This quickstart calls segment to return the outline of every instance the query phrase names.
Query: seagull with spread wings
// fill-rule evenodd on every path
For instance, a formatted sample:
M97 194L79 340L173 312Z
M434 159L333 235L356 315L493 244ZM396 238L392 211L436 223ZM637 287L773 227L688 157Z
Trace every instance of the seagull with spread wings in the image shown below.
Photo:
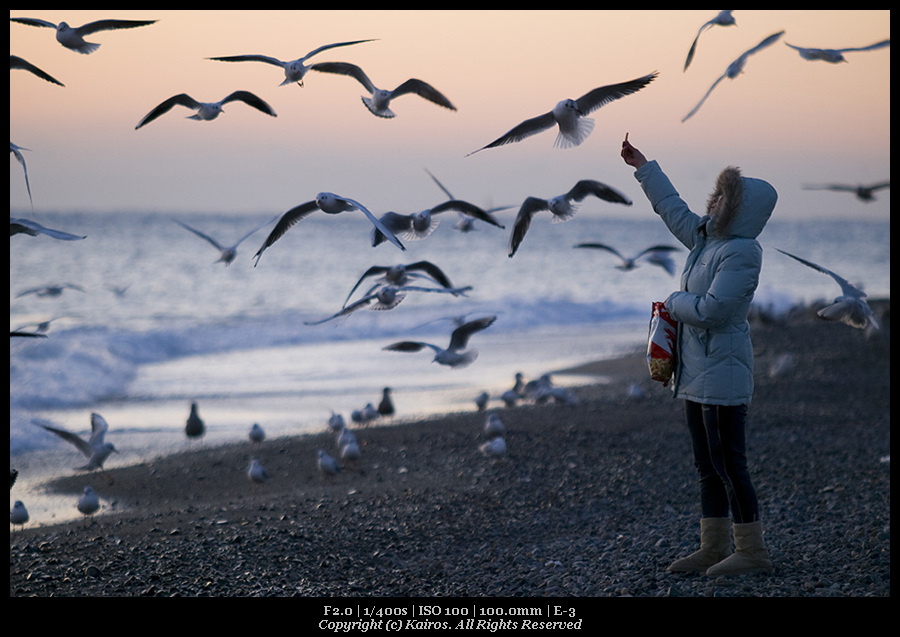
M55 23L36 18L16 17L9 20L30 26L51 28L56 31L56 39L62 46L82 54L91 54L99 48L101 44L85 42L84 37L101 31L128 29L154 24L157 20L133 20L105 19L91 22L78 27L73 27L65 22Z

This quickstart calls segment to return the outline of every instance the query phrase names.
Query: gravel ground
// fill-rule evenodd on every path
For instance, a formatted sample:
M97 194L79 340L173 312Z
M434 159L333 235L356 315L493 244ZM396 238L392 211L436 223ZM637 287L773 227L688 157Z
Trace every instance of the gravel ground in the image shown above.
M10 531L10 596L588 597L595 596L890 597L890 332L889 301L877 303L884 329L873 334L817 320L807 310L779 323L758 320L753 325L757 381L747 445L774 569L770 574L722 578L666 573L668 563L697 547L699 510L696 483L679 401L647 379L642 355L597 365L613 382L578 388L579 405L526 405L498 411L507 431L508 454L492 461L478 453L485 416L471 411L430 420L356 429L363 453L359 465L325 481L314 466L317 448L335 451L333 434L266 440L257 452L248 444L206 448L112 471L113 484L91 477L104 505L96 517L66 524ZM273 478L265 485L251 485L245 473L252 456L258 454ZM55 480L48 488L76 496L86 483L84 475ZM769 372L786 353L794 362L776 376ZM636 379L647 395L634 398L625 390Z

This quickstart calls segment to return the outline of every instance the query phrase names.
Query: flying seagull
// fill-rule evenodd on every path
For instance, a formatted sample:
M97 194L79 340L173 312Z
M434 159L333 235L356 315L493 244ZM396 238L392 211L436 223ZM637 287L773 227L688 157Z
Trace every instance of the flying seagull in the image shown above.
M544 199L532 196L525 199L518 212L510 238L508 256L513 257L529 228L533 217L537 212L548 211L552 213L554 222L561 222L569 220L577 211L577 204L589 196L594 196L606 201L632 206L631 200L621 193L607 185L595 180L580 180L566 193L548 199Z
M349 63L337 62L325 62L311 65L311 69L316 71L350 76L358 80L370 94L370 97L361 97L362 101L369 111L378 117L387 118L392 118L396 115L390 108L391 101L403 95L414 94L445 108L455 111L456 107L441 93L431 85L421 80L413 78L407 80L392 90L387 90L376 87L363 70L358 66Z
M230 246L223 246L216 240L210 236L176 219L172 219L177 223L184 228L210 243L213 246L220 251L220 257L216 262L224 262L226 266L230 265L234 260L237 254L237 248L241 243L270 222L269 221L255 228L241 237L239 240Z
M322 192L317 195L316 199L299 205L284 213L266 239L263 245L255 255L257 266L262 253L298 222L316 210L320 210L328 214L338 214L342 212L353 210L359 210L371 221L373 225L395 245L402 250L406 249L389 229L359 202L332 193Z
M460 211L456 228L462 232L468 232L474 229L474 224L475 218L468 216L464 213ZM449 200L456 200L449 190L429 171L425 169L428 174L435 183L445 194ZM511 208L513 206L502 206L498 207L493 207L484 211L488 214L491 214L495 212Z
M423 260L408 264L397 264L390 266L372 266L365 271L351 290L345 301L345 305L362 282L369 277L381 275L378 279L376 284L365 293L368 295L384 283L395 287L407 285L413 279L429 279L448 289L454 287L445 273L436 265L428 261Z
M14 69L25 70L48 82L64 87L65 85L61 82L38 67L18 56L10 55L10 70Z
M100 44L86 42L83 37L101 31L127 29L153 24L157 20L130 20L108 19L100 20L88 23L79 27L72 27L65 22L57 24L40 19L21 17L10 18L11 21L31 26L52 28L56 30L56 39L62 46L82 54L91 54L99 48Z
M232 93L220 101L216 102L200 102L185 93L178 94L162 102L148 113L136 126L136 130L151 122L178 105L197 111L194 115L189 116L188 119L207 121L215 119L223 112L223 106L228 103L238 101L242 102L272 117L277 117L275 111L264 101L253 93L243 90L239 90Z
M462 295L471 290L471 286L459 288L433 288L407 285L398 287L388 285L382 287L343 307L340 311L329 317L316 321L306 321L305 325L317 325L351 313L363 307L368 307L372 310L390 310L397 306L405 297L407 292L411 291L424 292L447 293L457 296Z
M744 52L728 66L725 72L714 82L700 101L682 120L682 123L686 121L696 113L712 92L721 81L728 78L733 80L742 73L747 60L750 56L774 44L785 32L782 30L767 37L754 47Z
M328 44L318 47L300 58L288 61L284 61L265 55L254 54L214 57L208 59L217 61L234 62L255 61L281 67L284 72L284 78L280 86L296 83L302 87L304 77L311 67L304 64L308 59L325 50L374 41L369 39Z
M722 10L713 18L702 25L699 30L688 52L683 71L687 70L693 59L698 41L701 34L708 29L714 26L735 26L736 22L732 14L733 10Z
M674 275L675 271L674 263L670 256L671 252L679 250L676 246L658 245L651 246L643 250L633 257L629 258L624 257L619 251L608 245L600 243L580 243L573 246L577 248L589 248L605 250L615 255L623 262L615 267L624 271L629 271L636 268L638 260L642 258L648 262L661 267L667 271L670 275Z
M782 250L778 249L778 251L806 265L811 268L829 276L836 281L841 288L841 295L835 298L831 304L818 310L817 316L826 320L842 322L853 327L863 329L870 325L879 330L879 325L871 309L865 300L866 294L835 273L823 267Z
M807 190L827 190L843 192L851 192L860 200L866 202L875 201L874 192L881 189L890 188L890 180L869 185L850 185L838 184L808 185L803 188Z
M427 347L435 352L433 362L452 367L461 367L472 363L477 357L477 350L464 350L471 335L487 328L496 320L497 316L490 316L468 322L453 330L451 334L450 342L446 349L430 343L415 341L403 341L394 343L383 348L388 351L411 352L417 352Z
M380 217L381 222L395 234L401 235L404 239L411 240L425 238L435 230L439 222L433 216L444 212L453 210L469 218L478 219L496 227L503 229L502 225L487 212L479 207L466 201L452 199L426 210L410 214L402 214L394 212L388 212ZM384 241L384 236L376 229L373 235L373 246L376 246Z
M491 143L467 155L471 155L482 150L521 141L526 138L557 126L559 131L554 146L564 148L580 145L590 134L594 125L594 120L585 116L613 101L634 93L642 89L658 76L657 71L639 78L621 83L598 87L590 91L576 100L566 99L558 102L551 111L522 122Z
M812 48L799 47L786 42L784 43L789 47L796 50L803 59L814 61L823 61L834 64L847 61L842 53L875 50L890 46L890 38L868 46L838 49Z

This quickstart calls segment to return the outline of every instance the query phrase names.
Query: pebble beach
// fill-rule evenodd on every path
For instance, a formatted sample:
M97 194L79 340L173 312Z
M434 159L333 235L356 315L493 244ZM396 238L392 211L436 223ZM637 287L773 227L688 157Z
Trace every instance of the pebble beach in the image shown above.
M427 419L353 428L361 447L361 459L334 476L321 476L315 462L319 448L335 454L335 435L323 425L323 433L220 446L203 443L189 452L174 454L89 477L101 500L101 510L92 517L56 525L10 529L10 596L355 597L890 597L890 325L889 300L871 301L882 328L870 333L815 318L814 308L799 309L782 318L758 317L751 323L756 363L756 391L750 409L748 452L774 571L723 578L667 573L667 564L697 547L699 508L697 486L679 400L648 376L644 353L563 372L600 377L603 381L575 388L577 404L529 404L488 410L500 414L508 450L502 458L485 458L479 451L487 412L467 411ZM53 479L45 489L77 499L85 484L84 474ZM252 484L246 472L254 456L263 462L271 478L264 484Z

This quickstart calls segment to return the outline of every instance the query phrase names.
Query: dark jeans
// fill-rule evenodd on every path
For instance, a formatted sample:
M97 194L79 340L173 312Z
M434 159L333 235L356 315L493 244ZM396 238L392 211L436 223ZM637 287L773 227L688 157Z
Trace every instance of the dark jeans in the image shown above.
M685 400L686 423L691 437L694 459L699 476L702 517L729 517L729 510L734 523L749 523L759 519L758 500L748 471L745 444L745 432L748 410L747 405L730 406L708 405Z

